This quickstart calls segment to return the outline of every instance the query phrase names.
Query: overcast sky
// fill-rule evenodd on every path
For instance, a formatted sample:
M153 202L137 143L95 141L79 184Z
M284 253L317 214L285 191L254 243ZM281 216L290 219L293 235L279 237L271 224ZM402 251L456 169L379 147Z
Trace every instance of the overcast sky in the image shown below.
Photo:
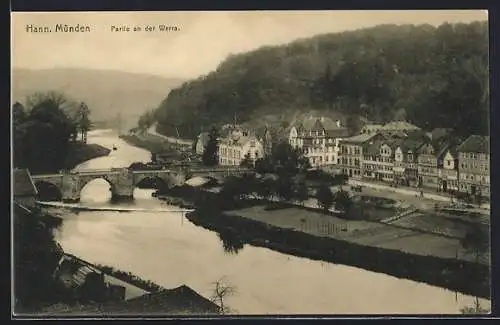
M487 19L486 11L472 10L436 11L281 11L215 12L114 12L60 13L12 13L12 66L17 67L39 69L58 67L72 67L102 69L154 74L167 77L193 78L215 69L228 54L248 51L264 45L284 44L295 39L319 34L351 30L385 23L404 24L427 24L438 25L444 22L468 22ZM88 25L91 29L91 33L26 33L26 25L55 27L55 24ZM144 27L146 25L156 26L157 31L147 32L111 32L111 25L119 27L123 25ZM158 32L158 24L178 26L181 31L173 32Z

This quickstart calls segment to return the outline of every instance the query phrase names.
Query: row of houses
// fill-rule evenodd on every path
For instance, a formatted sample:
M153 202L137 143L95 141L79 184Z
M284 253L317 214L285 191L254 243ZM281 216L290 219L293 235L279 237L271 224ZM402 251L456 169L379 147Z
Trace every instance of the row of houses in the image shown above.
M353 137L345 138L340 141L339 166L344 174L355 179L379 181L407 186L427 188L445 192L453 191L489 197L490 193L489 146L489 137L476 135L472 135L465 139L454 138L445 130L438 130L432 133L425 133L417 129L404 132L387 132L383 130L362 133Z
M452 138L450 130L436 129L431 132L425 132L418 127L405 121L395 121L384 124L366 124L356 136L349 136L347 128L342 125L341 121L323 117L309 116L292 124L288 132L288 141L291 146L301 149L313 168L334 168L354 179L383 182L407 186L427 188L446 192L455 191L488 197L490 193L489 146L489 137L472 135L466 139ZM253 161L271 152L273 139L271 130L266 128L260 133L233 125L224 127L219 140L218 156L220 165L240 165L247 155ZM208 138L208 133L201 133L197 142L196 150L198 154L202 154Z

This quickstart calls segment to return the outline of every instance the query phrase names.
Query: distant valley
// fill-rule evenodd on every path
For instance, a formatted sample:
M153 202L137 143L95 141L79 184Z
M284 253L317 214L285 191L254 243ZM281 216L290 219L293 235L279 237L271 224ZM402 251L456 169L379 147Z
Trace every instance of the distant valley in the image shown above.
M181 85L183 80L175 78L167 78L151 75L116 71L70 68L60 68L37 70L20 69L14 68L12 72L12 96L13 102L18 101L24 104L27 96L37 92L56 91L64 94L70 99L86 102L91 110L91 118L97 126L118 127L119 123L122 130L135 126L140 115L149 110L156 108L172 89ZM121 121L117 118L121 113Z

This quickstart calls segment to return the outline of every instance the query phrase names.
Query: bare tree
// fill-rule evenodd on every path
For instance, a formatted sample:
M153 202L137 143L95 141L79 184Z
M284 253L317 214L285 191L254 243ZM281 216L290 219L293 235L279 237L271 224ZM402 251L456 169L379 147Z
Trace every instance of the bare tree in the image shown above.
M231 313L233 311L229 306L225 304L225 299L230 296L236 294L236 288L230 284L224 276L213 283L214 287L213 293L210 299L211 301L219 306L219 313L223 315Z

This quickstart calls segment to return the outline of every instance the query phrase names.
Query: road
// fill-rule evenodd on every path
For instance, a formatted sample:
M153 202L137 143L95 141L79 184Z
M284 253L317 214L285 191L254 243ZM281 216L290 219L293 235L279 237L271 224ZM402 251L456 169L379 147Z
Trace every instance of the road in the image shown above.
M399 200L403 200L412 201L420 205L425 202L433 201L450 203L451 201L449 197L439 195L430 193L424 193L423 199L420 196L420 191L404 188L397 188L380 184L370 183L352 179L348 180L349 185L359 185L373 189L379 191L385 192L384 195L389 194L386 196ZM485 210L490 210L490 203L485 203L480 206L480 209L484 211ZM391 195L388 193L394 193Z
M192 140L180 139L172 137L168 137L157 132L156 131L156 123L151 126L151 127L147 129L147 133L151 135L156 136L162 138L171 143L174 143L186 145L192 145L193 143L193 141Z

